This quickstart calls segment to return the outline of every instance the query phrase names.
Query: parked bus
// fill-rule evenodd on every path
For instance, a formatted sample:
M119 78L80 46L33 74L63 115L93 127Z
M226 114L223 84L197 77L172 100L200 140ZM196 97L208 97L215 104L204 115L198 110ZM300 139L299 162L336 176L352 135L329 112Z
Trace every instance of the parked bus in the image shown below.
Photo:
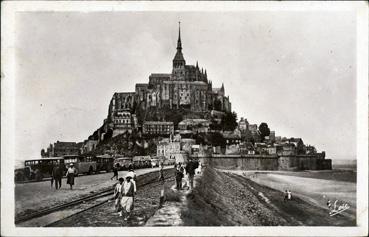
M120 158L115 158L114 162L115 163L113 164L118 166L118 170L128 170L129 165L132 164L132 158L130 157L118 157Z
M54 157L52 158L46 158L27 160L24 163L25 168L20 168L15 170L15 180L18 181L35 180L40 181L44 178L46 178L51 177L54 166L62 164L63 170L63 172L66 172L66 169L64 167L64 161L63 157Z
M114 158L108 155L104 155L100 156L97 156L92 160L96 161L96 170L97 172L104 171L108 172L112 171L114 163Z
M132 160L134 168L137 169L142 168L146 168L150 167L150 156L134 156Z
M94 157L94 156L89 155L87 156L71 155L68 155L64 156L64 162L67 168L68 167L69 167L72 162L77 171L77 174L88 173L86 174L91 174L97 171L97 163Z

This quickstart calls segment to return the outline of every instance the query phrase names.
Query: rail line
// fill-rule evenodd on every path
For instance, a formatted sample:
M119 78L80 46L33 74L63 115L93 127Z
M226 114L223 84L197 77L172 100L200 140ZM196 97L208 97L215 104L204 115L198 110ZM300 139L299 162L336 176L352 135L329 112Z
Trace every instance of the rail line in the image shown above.
M15 224L18 225L21 223L53 213L59 211L82 204L86 204L88 202L108 196L112 196L114 192L114 188L113 187L107 188L96 193L86 196L77 199L66 203L61 204L48 208L18 217L15 218ZM137 187L143 187L147 185L159 182L157 176L149 177L159 171L154 171L145 174L139 175L140 179L137 183ZM103 204L112 199L111 197L107 199L82 210L75 213L73 215L81 213L95 207ZM171 180L168 177L168 173L173 169L165 169L164 173L166 180ZM52 223L54 223L61 220L66 218L62 218ZM149 180L144 181L145 177ZM157 186L161 185L160 182ZM53 224L51 223L45 226Z

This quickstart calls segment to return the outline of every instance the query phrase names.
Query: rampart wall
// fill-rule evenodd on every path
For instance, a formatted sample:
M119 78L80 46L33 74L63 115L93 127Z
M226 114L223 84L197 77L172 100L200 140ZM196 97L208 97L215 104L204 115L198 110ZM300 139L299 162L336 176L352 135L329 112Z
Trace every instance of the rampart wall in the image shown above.
M198 157L203 164L222 169L255 170L328 170L332 169L331 160L329 159L325 159L319 154L312 155L294 155L288 156L266 155L214 155L206 157Z

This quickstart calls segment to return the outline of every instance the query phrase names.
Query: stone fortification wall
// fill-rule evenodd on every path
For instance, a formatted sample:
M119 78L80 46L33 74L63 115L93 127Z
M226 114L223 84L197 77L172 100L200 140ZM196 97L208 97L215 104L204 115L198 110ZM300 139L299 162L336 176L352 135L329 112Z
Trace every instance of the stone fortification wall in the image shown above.
M213 155L214 156L204 157L198 157L203 164L222 169L254 170L328 170L332 169L331 163L331 159L324 159L320 154L310 155L279 156L275 155Z
M332 168L330 159L324 159L320 152L316 154L312 155L303 155L285 156L281 156L279 159L279 169L282 170L323 170L328 169L328 170Z
M213 167L224 169L228 169L251 170L278 170L278 156L258 155L246 155L248 156L230 155L225 156L217 155L212 156L214 157L204 158L204 163Z

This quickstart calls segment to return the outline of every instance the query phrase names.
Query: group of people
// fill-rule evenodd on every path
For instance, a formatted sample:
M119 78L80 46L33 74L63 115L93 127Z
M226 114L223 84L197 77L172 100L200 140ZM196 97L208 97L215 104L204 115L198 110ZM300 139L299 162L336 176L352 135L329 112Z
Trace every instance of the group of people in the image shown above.
M119 181L115 186L114 191L115 207L115 211L120 214L118 215L120 216L124 216L124 220L128 220L131 216L131 212L133 211L134 207L134 198L136 194L137 190L136 181L137 181L137 177L133 169L133 167L129 167L129 171L125 177L125 179L121 177L118 179Z
M200 166L201 166L198 161L190 158L187 163L185 167L184 166L181 162L175 165L175 170L176 188L177 190L181 190L183 188L182 185L182 180L185 176L186 175L188 176L189 188L190 189L192 190L193 188L193 184L194 176L199 167ZM186 182L186 186L188 186L187 184Z
M55 189L60 189L62 185L62 179L64 171L63 166L62 164L58 164L60 165L56 166L52 169L51 178L51 188L55 182ZM70 189L73 189L74 181L75 176L77 175L77 171L73 164L74 163L71 163L67 170L66 174L67 180L67 184L71 185L70 186Z

